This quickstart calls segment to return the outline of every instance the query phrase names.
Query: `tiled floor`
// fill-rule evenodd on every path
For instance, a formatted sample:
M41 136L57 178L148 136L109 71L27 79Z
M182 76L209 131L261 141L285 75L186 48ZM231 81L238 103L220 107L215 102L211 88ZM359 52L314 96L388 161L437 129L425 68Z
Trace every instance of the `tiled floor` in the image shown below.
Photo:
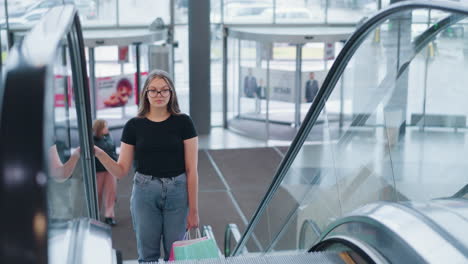
M255 139L241 135L232 131L224 129L220 127L216 127L211 129L210 135L203 135L199 136L199 149L224 149L245 148L264 147L285 146L289 146L290 141L260 140Z

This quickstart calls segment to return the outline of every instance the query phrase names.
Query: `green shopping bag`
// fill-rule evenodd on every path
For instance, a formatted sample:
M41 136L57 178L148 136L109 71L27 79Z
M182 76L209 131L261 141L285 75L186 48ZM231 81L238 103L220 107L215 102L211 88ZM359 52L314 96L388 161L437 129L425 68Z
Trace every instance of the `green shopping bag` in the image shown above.
M212 258L220 258L220 252L213 238L205 237L197 237L199 238L184 241L187 242L180 245L174 244L173 248L174 252L174 260L194 260Z

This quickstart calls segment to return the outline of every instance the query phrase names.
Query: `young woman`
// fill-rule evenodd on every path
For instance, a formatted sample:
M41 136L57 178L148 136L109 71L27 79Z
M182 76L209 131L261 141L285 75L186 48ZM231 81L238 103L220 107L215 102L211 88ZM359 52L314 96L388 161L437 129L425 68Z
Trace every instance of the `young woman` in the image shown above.
M180 113L176 94L172 80L165 71L155 70L149 74L142 90L138 116L129 120L123 130L120 156L117 162L113 161L105 152L95 146L95 153L97 157L108 171L117 178L121 178L127 175L134 159L136 168L131 199L131 211L134 229L136 233L139 262L157 261L160 256L160 243L162 238L165 254L163 259L168 260L171 247L173 242L182 239L186 230L198 227L199 223L198 208L198 175L197 171L198 151L198 138L190 116Z
M96 170L98 198L99 204L100 206L103 200L104 204L105 212L104 210L105 222L113 227L116 223L114 219L115 215L114 209L115 205L117 187L116 180L105 168L97 158L96 160ZM93 126L94 141L95 145L101 149L114 160L117 160L116 148L112 138L109 133L109 132L106 120L99 119L94 121Z

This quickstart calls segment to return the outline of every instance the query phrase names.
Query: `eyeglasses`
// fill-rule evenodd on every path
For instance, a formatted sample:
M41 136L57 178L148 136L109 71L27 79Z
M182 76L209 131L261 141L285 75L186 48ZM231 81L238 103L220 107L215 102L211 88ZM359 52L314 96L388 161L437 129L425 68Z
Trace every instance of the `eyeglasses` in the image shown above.
M166 97L168 97L170 95L171 89L166 89L159 91L158 91L154 89L150 89L146 91L149 95L151 97L156 97L158 94L165 98Z

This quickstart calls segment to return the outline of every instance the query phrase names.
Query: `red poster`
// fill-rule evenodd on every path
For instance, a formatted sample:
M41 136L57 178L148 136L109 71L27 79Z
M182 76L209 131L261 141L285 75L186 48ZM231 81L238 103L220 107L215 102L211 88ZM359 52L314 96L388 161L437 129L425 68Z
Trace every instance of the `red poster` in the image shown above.
M119 63L127 63L129 60L128 55L129 51L129 47L127 46L119 46L118 49L118 59Z
M96 102L97 104L97 109L100 109L112 107L118 107L126 105L130 100L134 94L133 90L134 84L133 80L132 75L118 75L120 76L102 77L96 79L96 85L98 94Z

